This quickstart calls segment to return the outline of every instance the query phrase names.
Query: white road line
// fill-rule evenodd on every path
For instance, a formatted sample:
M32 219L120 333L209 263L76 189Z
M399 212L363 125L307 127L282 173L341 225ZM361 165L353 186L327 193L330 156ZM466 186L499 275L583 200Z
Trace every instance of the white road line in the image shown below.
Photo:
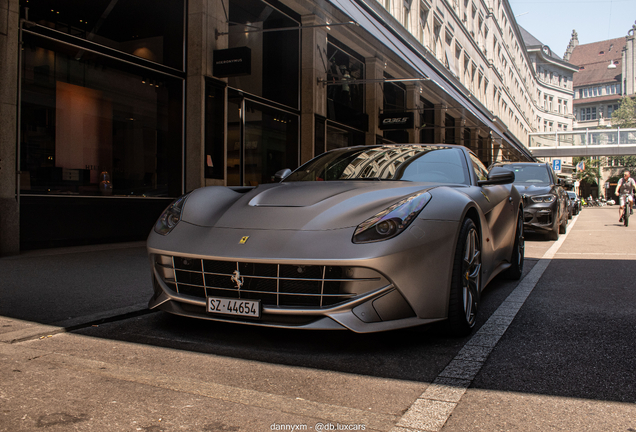
M457 355L436 378L426 390L411 406L390 432L439 432L444 425L481 368L491 352L504 334L520 309L565 240L570 231L562 236L556 241L486 322L463 347ZM579 216L575 216L568 227L573 227L577 220Z

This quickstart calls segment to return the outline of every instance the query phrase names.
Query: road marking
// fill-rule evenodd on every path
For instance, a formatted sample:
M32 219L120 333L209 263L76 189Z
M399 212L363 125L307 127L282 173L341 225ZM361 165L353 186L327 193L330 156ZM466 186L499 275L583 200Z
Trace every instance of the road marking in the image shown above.
M591 252L587 253L573 252L558 252L557 255L598 255L619 256L636 256L636 253L607 253Z
M547 250L543 256L487 321L464 346L457 355L435 379L422 395L417 399L400 419L390 432L439 432L444 425L461 399L494 348L508 328L565 240L570 231L562 236ZM570 229L576 223L578 215L571 220Z

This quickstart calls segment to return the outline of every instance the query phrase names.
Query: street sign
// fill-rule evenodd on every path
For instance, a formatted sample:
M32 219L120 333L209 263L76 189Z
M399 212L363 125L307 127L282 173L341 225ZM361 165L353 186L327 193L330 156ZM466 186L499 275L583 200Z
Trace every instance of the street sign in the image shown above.
M561 172L561 159L554 159L553 162L553 170L556 172Z

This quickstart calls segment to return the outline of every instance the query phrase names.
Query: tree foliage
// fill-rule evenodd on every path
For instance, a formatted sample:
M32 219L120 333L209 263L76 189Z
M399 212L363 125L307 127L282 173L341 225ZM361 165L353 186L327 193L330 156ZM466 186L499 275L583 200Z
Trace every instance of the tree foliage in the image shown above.
M579 162L583 161L585 165L584 170L576 172L575 176L579 181L587 183L591 185L596 185L600 183L601 174L600 165L600 160L595 160L588 158L581 158L577 157L573 159L573 164L576 166Z
M621 167L625 170L629 170L631 174L632 173L636 173L636 156L619 156L615 157L610 158L615 162L610 166ZM622 172L620 176L622 178Z
M630 97L626 96L621 99L619 108L617 110L613 111L611 120L612 126L616 127L625 128L636 128L636 100Z

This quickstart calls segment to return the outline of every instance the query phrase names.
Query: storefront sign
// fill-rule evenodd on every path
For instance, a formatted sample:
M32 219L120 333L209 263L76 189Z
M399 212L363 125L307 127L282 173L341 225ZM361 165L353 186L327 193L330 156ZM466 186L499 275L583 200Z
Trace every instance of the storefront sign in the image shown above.
M414 112L395 112L393 113L386 113L380 114L379 121L380 119L379 127L381 130L402 129L409 129L414 127Z
M249 47L239 47L213 51L213 75L217 77L231 77L251 74L251 51Z

